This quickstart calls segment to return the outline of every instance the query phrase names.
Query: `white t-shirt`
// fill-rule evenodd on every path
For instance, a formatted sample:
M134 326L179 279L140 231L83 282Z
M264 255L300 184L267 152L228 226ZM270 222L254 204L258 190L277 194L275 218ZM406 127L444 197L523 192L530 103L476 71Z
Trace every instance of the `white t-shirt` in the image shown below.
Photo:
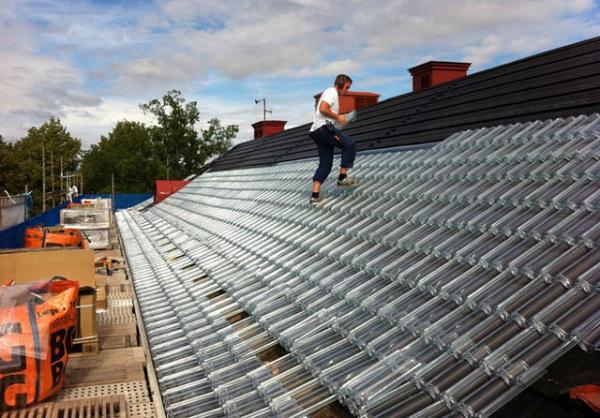
M331 118L324 116L319 110L321 102L323 101L327 102L330 106L331 110L337 114L339 111L339 100L338 93L335 87L330 87L325 90L321 95L316 107L315 112L313 123L311 127L310 132L314 131L327 123L331 123L335 125L337 121Z

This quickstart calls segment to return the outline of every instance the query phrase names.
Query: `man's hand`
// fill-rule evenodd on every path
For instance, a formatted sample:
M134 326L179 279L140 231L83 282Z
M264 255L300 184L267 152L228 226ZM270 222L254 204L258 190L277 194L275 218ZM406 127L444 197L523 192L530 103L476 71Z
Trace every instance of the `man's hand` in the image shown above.
M329 118L336 120L339 124L344 125L347 121L346 116L341 114L337 114L331 110L329 103L322 101L319 106L319 109L320 113Z

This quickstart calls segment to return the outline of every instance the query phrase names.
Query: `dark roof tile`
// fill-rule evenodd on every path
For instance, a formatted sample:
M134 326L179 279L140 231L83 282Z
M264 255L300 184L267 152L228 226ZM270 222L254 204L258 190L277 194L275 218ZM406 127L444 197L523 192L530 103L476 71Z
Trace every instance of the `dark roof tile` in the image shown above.
M462 79L419 91L393 97L358 112L358 119L346 132L356 141L358 150L375 149L412 144L440 141L455 132L484 126L597 112L600 102L600 37L546 52L474 74ZM204 169L223 170L264 165L316 156L316 148L308 136L309 123L265 138L240 144Z

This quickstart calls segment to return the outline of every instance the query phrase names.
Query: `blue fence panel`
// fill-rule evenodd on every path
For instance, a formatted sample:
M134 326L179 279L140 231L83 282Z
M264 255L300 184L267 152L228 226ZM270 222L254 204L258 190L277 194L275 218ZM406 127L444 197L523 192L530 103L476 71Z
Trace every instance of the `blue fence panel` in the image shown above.
M23 247L24 232L26 228L39 225L46 226L54 226L60 224L60 210L66 207L66 202L58 206L30 219L27 221L0 232L0 249L15 248L19 248ZM152 197L151 193L144 194L115 194L115 209L125 209L136 205ZM111 194L87 194L74 199L77 203L82 198L111 198Z
M41 214L31 218L23 223L19 224L0 232L0 248L18 248L23 247L24 232L26 228L39 225L46 226L53 226L60 223L60 210L66 207L66 203L56 206L56 207Z
M132 193L128 194L115 194L115 209L126 209L130 207L134 206L148 199L153 197L153 193ZM82 198L104 198L111 199L111 194L84 194L75 199L77 201Z

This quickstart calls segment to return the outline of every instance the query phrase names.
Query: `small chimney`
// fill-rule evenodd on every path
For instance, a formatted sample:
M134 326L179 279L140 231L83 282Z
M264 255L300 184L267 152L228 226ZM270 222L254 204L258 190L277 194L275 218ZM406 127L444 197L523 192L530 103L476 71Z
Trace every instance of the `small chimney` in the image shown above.
M159 203L182 188L191 182L188 180L156 180L155 184L154 197L154 204Z
M467 76L467 71L471 64L468 63L437 61L430 61L423 64L413 67L408 70L411 74L413 78L413 91L418 91L425 88L431 87L454 80L462 78Z
M268 136L282 132L287 121L275 120L263 120L265 121L260 121L253 124L252 125L254 129L254 139L258 139L263 137Z
M377 103L380 96L379 94L368 92L357 92L349 91L344 95L339 95L339 104L340 106L339 113L343 114L355 110L361 109L366 107ZM315 100L315 108L321 96L321 93L314 96Z

